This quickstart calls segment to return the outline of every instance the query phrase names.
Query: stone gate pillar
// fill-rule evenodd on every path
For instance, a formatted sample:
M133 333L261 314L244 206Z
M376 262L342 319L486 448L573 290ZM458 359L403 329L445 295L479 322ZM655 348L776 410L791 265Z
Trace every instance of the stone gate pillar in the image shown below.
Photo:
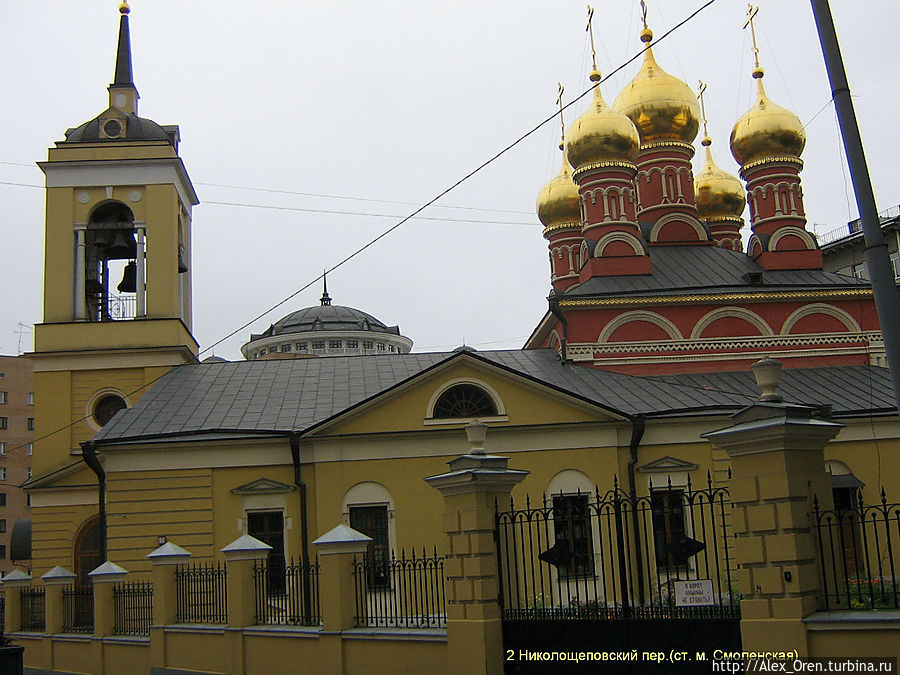
M444 495L443 521L450 547L445 566L446 581L448 653L454 658L452 671L464 675L498 675L503 672L502 651L502 620L499 600L499 568L494 537L495 517L495 500L507 503L512 488L526 477L527 471L508 469L508 458L486 454L483 447L487 426L476 421L466 426L467 436L472 447L468 453L448 462L451 471L424 479Z
M731 497L734 508L734 558L740 566L737 574L741 587L741 632L744 651L798 651L801 656L809 655L806 632L802 619L816 611L820 582L815 526L812 515L814 495L818 497L820 508L832 509L832 492L830 479L825 469L824 446L844 425L823 418L821 409L811 406L785 404L777 393L778 375L782 364L765 358L752 367L763 393L760 401L735 415L733 426L703 435L728 453L732 464Z

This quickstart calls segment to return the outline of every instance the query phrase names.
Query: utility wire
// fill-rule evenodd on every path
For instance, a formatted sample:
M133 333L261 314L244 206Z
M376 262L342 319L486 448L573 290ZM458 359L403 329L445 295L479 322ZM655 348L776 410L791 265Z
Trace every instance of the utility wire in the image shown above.
M264 311L199 352L194 361L179 365L144 384L126 395L133 396L154 384L167 374L189 363L200 362L200 356L213 349L306 290L327 275L359 255L478 173L556 118L560 111L555 112L534 126L433 197L396 223L330 267L279 302ZM642 56L644 51L643 48L610 72L603 78L566 104L560 109L565 110L593 91L594 86L598 86ZM665 39L675 31L698 15L704 10L716 2L716 0L708 0L680 22L665 32L651 44L651 46ZM33 442L45 439L88 419L91 415L87 415L33 440ZM20 449L28 444L22 444L12 450Z

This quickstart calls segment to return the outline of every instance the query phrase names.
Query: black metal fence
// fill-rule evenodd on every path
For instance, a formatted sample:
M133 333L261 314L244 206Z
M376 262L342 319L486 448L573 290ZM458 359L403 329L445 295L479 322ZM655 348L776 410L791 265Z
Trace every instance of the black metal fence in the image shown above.
M113 631L115 635L129 635L142 636L149 635L152 622L153 586L151 582L125 582L114 585L113 590L114 616L114 627Z
M20 608L21 614L20 618L22 631L37 632L43 632L45 628L45 590L42 586L38 588L21 588L21 604Z
M503 615L505 620L652 619L680 618L731 619L740 617L739 596L732 576L734 564L731 555L730 513L732 509L727 488L714 486L708 473L705 488L694 490L689 479L685 487L651 485L649 496L632 496L615 485L609 492L562 494L543 499L536 505L526 498L525 508L517 508L513 502L496 514L496 534L500 568Z
M356 626L366 626L417 628L437 628L446 626L446 607L444 565L445 556L438 555L435 548L431 555L427 555L424 548L418 557L414 550L408 558L403 550L399 559L392 552L391 559L381 559L367 555L353 560L356 597Z
M861 490L855 491L850 499L842 507L829 510L821 510L817 497L814 501L814 511L820 568L822 573L824 610L855 610L900 609L900 580L896 577L900 569L900 504L887 502L885 491L881 490L881 504L864 506Z
M226 567L219 562L178 566L175 573L176 591L176 622L181 623L208 623L223 624L227 623Z
M321 624L321 616L319 600L319 564L317 558L314 562L307 560L296 562L292 559L288 565L266 562L259 562L254 565L254 576L255 580L257 624L276 624L313 626Z
M63 608L63 633L92 633L94 628L93 595L93 586L81 586L77 584L63 588L62 594Z

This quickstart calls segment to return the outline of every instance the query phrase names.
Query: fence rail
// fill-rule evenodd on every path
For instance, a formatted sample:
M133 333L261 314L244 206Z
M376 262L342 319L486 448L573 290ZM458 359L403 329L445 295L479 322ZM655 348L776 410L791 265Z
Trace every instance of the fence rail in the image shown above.
M307 560L285 564L266 562L254 564L254 573L256 592L256 624L275 624L313 626L321 624L321 616L319 598L319 564L317 558L314 562Z
M446 626L446 606L444 564L446 556L438 555L436 549L428 556L424 548L418 557L414 550L409 557L402 551L399 559L392 553L390 560L367 555L353 560L356 597L356 626L368 626L415 628L437 628Z
M63 588L62 594L63 608L63 633L92 633L94 627L93 586L81 586L77 584Z
M206 623L223 624L227 623L226 567L219 562L178 566L175 573L176 591L176 622L181 623Z
M817 535L819 560L823 583L823 601L825 610L853 610L900 609L900 579L896 578L900 570L900 503L888 503L882 488L880 504L867 506L863 505L861 489L855 492L848 507L825 510L821 509L817 497L814 501L814 512Z
M114 614L114 627L113 631L115 635L129 635L144 636L149 635L152 622L153 586L151 582L125 582L114 585L113 590Z
M501 601L504 619L522 621L601 619L640 619L686 618L739 619L739 596L734 589L729 524L731 505L726 487L714 487L708 473L706 488L694 490L689 479L685 487L651 485L649 496L633 496L620 489L617 481L609 492L562 494L543 499L535 506L528 498L523 509L510 502L507 510L497 512L496 535L501 577ZM690 582L697 593L688 595L685 582Z
M45 590L42 586L38 588L22 588L21 593L20 622L22 631L37 632L43 632L45 627Z

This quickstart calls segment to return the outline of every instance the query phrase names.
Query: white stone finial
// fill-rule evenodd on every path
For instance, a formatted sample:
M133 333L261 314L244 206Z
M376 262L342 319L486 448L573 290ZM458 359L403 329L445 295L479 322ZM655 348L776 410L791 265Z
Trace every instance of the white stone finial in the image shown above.
M757 385L761 389L761 394L759 398L760 402L782 402L783 398L778 392L782 363L767 357L755 363L751 367L755 377Z
M486 437L488 426L477 419L473 419L465 427L467 438L472 447L471 448L469 454L476 455L486 455L483 445Z

